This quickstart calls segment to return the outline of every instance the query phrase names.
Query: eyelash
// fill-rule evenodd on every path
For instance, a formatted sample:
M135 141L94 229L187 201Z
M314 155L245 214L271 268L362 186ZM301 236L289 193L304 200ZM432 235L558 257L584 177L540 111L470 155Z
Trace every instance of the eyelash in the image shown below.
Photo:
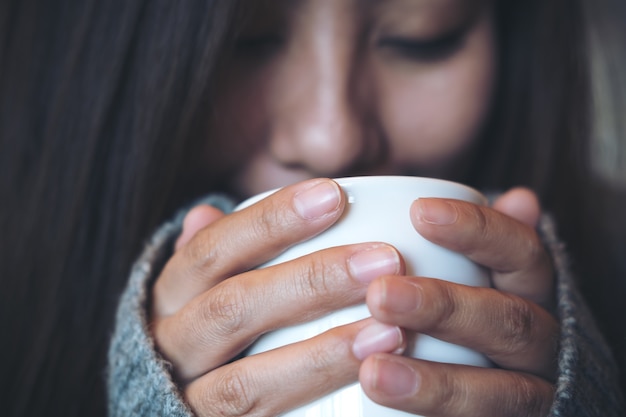
M464 31L458 31L430 40L423 40L397 36L389 36L383 37L377 42L378 47L385 49L390 49L394 53L413 61L430 62L442 60L448 57L458 50L462 45L465 38Z
M385 36L380 38L377 43L378 48L387 49L404 58L417 62L433 62L445 59L451 55L461 47L465 37L465 31L457 31L429 40L414 39L409 37L395 36ZM268 57L280 49L284 42L283 36L274 34L243 37L236 40L235 45L238 51L248 57L259 59Z

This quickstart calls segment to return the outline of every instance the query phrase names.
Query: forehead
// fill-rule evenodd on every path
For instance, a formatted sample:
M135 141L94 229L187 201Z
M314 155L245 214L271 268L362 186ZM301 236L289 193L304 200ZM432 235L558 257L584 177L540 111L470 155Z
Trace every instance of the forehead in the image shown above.
M490 0L259 0L253 1L243 0L240 4L240 16L247 25L262 21L266 23L305 18L312 15L321 10L344 17L357 19L363 22L376 21L387 21L391 24L398 22L413 25L427 31L430 26L452 26L464 20L472 20Z

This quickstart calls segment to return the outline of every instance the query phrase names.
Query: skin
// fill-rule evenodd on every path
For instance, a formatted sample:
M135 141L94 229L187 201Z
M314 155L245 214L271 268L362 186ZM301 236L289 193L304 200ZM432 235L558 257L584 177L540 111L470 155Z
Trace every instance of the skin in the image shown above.
M189 404L199 416L276 415L306 403L358 379L367 395L383 405L426 416L547 415L553 397L559 324L550 313L553 303L553 272L551 262L534 229L540 216L540 205L531 190L513 188L488 208L454 200L419 199L408 213L417 232L433 242L466 255L492 271L493 288L471 288L431 278L405 276L402 255L386 243L368 243L332 248L266 269L253 269L288 247L330 227L345 209L345 196L328 176L375 174L457 175L470 162L471 148L488 111L494 72L492 20L489 4L457 0L390 0L383 2L344 0L304 0L268 2L245 25L232 55L223 64L216 97L220 114L211 118L206 151L200 152L198 166L211 167L210 175L229 175L231 192L245 196L279 186L287 186L260 203L228 216L209 206L196 206L187 216L174 253L153 288L151 326L158 349L173 365L174 373ZM364 301L373 318L333 329L306 341L233 361L258 335ZM405 346L404 330L418 331L481 351L498 366L490 369L427 362L397 355ZM390 37L431 42L452 32L461 32L460 40L440 53L409 52Z

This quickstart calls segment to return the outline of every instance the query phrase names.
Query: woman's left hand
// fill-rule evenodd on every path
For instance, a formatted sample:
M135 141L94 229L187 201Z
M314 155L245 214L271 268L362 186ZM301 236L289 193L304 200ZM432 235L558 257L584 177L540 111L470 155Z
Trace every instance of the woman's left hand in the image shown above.
M375 401L387 406L426 416L547 416L553 399L557 364L559 324L551 312L554 307L554 272L551 260L535 230L540 214L540 207L534 194L526 189L514 189L499 198L491 208L454 200L434 199L419 199L412 207L411 216L415 229L428 240L463 254L492 271L492 288L476 288L425 277L381 277L369 285L367 303L373 316L379 321L469 347L484 354L496 365L493 369L430 362L391 354L374 354L362 359L359 378L364 391Z

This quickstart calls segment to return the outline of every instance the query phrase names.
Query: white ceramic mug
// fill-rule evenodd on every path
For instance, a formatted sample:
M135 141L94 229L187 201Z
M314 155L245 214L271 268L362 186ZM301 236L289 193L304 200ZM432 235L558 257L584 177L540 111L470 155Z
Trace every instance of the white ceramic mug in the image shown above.
M474 286L489 286L489 275L487 270L459 254L431 243L418 234L410 221L409 212L410 206L416 199L424 197L437 197L463 200L482 205L486 204L486 198L476 190L461 184L443 180L415 177L393 176L372 176L335 179L346 195L348 204L341 218L328 230L304 242L292 247L261 267L277 264L323 249L335 246L374 241L386 242L399 250L406 264L406 275L431 277ZM357 383L346 387L290 412L284 415L290 417L389 417L410 416L406 413L378 405L370 400ZM277 330L262 336L245 353L251 355L313 337L331 328L360 320L370 316L365 304L346 308L309 322ZM405 355L426 360L486 367L491 366L489 360L477 352L421 334L407 334L409 346ZM248 199L238 206L237 211L266 197L275 191L270 191Z

